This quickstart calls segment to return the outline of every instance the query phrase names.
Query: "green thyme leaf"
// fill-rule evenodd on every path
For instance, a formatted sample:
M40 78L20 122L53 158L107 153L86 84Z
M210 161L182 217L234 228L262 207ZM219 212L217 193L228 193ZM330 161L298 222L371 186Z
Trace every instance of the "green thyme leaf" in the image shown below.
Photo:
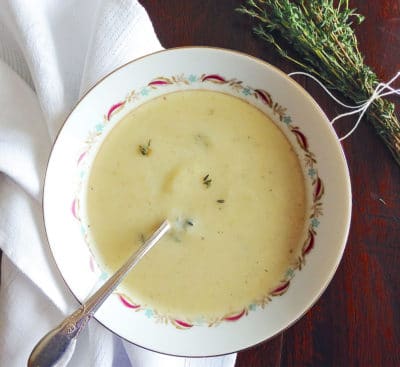
M203 183L207 188L210 187L211 183L212 183L212 179L210 177L208 173L207 175L203 177Z
M147 145L139 145L138 149L140 153L144 156L147 156L151 154L152 150L150 147L151 143L151 139L149 139L147 143Z

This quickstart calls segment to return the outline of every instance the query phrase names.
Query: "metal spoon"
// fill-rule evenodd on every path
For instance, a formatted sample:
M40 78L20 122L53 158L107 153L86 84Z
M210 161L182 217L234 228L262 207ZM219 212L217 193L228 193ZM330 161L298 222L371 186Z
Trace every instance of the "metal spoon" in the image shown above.
M166 220L161 225L153 234L127 261L114 275L110 278L82 305L59 325L43 337L34 348L28 360L28 367L62 367L67 365L73 354L79 334L96 311L119 284L123 280L126 275L143 257L162 237L170 228L170 223Z

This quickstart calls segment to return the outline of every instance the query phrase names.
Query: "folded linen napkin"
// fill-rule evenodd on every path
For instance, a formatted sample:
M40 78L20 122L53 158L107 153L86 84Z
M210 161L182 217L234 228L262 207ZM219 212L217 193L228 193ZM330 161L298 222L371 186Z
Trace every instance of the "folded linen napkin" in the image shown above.
M0 366L24 366L32 349L41 336L60 321L78 305L67 289L53 261L46 241L41 210L41 196L45 169L51 145L67 114L82 94L99 79L117 67L135 58L162 48L158 40L145 10L136 0L0 0L0 246L3 251L0 296ZM223 357L192 359L165 356L148 351L122 340L93 320L82 334L70 366L167 367L231 367L235 365L236 354Z

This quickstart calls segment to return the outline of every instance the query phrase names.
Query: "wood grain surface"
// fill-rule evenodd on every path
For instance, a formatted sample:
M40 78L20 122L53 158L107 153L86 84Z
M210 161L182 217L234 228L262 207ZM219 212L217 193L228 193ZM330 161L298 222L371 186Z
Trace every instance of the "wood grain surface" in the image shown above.
M400 366L400 205L400 170L385 147L365 119L355 134L343 143L351 175L353 195L353 212L351 230L345 254L334 279L318 302L301 320L280 335L253 348L239 353L236 367L297 366ZM294 66L278 57L273 49L252 35L250 20L233 11L242 2L234 0L140 0L149 13L161 42L165 48L188 45L203 45L224 47L242 51L258 57L288 72L297 70ZM400 0L350 0L350 5L366 16L365 22L356 28L361 50L367 63L372 66L382 80L387 80L400 69ZM302 84L314 97L330 119L343 111L335 104L311 81L301 80ZM342 132L347 131L355 121L352 117L337 122L337 131Z

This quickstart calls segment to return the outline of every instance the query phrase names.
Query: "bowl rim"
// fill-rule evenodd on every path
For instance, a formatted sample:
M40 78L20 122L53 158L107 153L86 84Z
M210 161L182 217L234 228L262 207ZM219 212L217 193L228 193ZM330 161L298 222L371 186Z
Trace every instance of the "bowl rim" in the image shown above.
M325 113L315 99L295 80L276 66L270 63L248 53L227 48L212 46L199 46L183 46L163 49L138 57L127 62L114 69L102 77L86 90L78 100L74 104L64 119L58 130L51 147L46 164L42 192L41 208L47 245L50 248L51 258L68 290L78 303L81 304L81 302L71 288L60 269L51 246L48 234L47 223L45 217L45 209L44 205L46 198L47 177L50 163L53 151L59 139L60 135L71 116L85 98L106 79L115 73L129 65L138 61L154 55L184 50L210 50L240 56L248 59L272 70L285 79L305 97L318 111L326 121L329 129L336 135L336 131L334 129ZM343 233L343 244L334 264L320 288L318 293L301 313L284 327L262 340L253 344L233 351L215 354L203 355L190 355L191 358L217 357L241 352L258 346L276 337L290 328L302 318L306 313L310 311L325 292L337 271L343 257L344 252L346 248L351 225L352 213L352 190L349 170L346 158L341 144L339 140L336 141L345 169L345 185L347 189L348 197L346 208L348 214L348 218ZM162 352L133 342L113 330L93 315L96 321L112 333L127 342L152 352L177 357L188 357L187 355Z

